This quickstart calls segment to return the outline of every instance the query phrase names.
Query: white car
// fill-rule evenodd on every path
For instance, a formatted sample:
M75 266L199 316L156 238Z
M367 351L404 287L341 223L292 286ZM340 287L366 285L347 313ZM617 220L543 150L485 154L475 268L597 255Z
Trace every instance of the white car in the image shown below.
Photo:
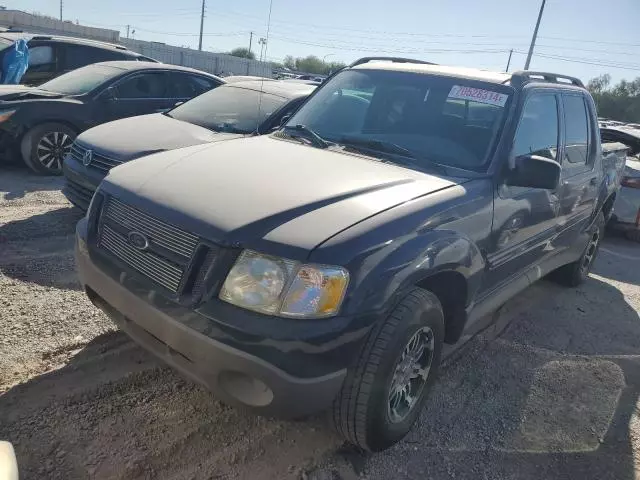
M624 173L621 182L621 188L616 198L612 227L623 231L627 237L633 240L640 241L640 129L625 127L607 127L600 129L602 141L623 143L629 147Z

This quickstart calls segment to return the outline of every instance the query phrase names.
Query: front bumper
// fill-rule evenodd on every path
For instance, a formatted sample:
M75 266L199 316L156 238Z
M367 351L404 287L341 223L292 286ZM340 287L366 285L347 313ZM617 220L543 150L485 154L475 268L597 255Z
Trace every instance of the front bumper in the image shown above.
M70 202L85 212L88 208L94 194L106 174L95 169L86 167L76 160L72 156L68 155L63 162L63 172L65 179L65 183L63 187L62 192Z
M76 241L76 262L81 282L92 302L108 314L113 321L135 341L187 377L203 385L227 403L250 408L261 414L292 418L303 416L325 409L329 406L341 387L346 374L346 368L317 377L303 378L292 375L261 358L216 340L193 329L152 305L148 300L135 294L98 267L91 257L86 242L86 219L78 223Z

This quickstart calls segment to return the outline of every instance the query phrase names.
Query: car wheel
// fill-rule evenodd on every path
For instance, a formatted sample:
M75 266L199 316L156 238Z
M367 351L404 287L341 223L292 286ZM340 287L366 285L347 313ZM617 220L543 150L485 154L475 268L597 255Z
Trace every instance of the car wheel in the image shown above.
M356 364L350 369L340 392L334 402L331 414L332 422L339 433L349 442L367 451L379 451L389 447L403 438L409 431L420 415L427 394L437 374L444 336L444 319L441 305L437 297L430 292L416 288L407 294L382 323L371 331Z
M601 241L604 236L605 224L605 218L602 212L600 212L590 232L588 243L580 258L575 262L566 265L553 272L553 278L562 284L573 287L577 286L584 282L587 278L598 253Z
M23 138L21 146L21 151L24 162L34 173L42 175L58 175L62 174L62 163L66 155L70 152L76 133L66 125L58 123L47 123L37 126L28 131Z

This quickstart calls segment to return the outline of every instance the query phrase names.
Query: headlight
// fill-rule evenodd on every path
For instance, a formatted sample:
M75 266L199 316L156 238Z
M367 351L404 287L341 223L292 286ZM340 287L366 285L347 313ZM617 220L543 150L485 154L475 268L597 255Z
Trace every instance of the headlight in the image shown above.
M4 110L0 111L0 123L4 122L10 118L17 110L15 109L11 110Z
M295 318L317 318L335 315L339 309L345 294L349 278L348 272L342 267L301 264L297 262L261 254L245 249L237 260L226 279L220 294L221 299L237 306L263 313Z

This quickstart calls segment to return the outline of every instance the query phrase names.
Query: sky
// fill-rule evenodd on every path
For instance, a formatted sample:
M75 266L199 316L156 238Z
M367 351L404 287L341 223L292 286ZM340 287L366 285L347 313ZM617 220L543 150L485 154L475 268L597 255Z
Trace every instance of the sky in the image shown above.
M267 60L280 61L287 55L300 56L315 55L328 61L350 62L362 56L402 56L446 64L505 71L510 50L514 49L509 70L522 69L542 0L272 0L271 21L268 27L270 0L207 0L202 49L224 53L236 47L249 47L250 32L254 32L252 50L259 58L261 47L257 40L269 36L265 56ZM548 71L576 76L585 81L605 73L610 74L614 82L640 76L640 0L547 0L530 69ZM63 19L86 25L115 29L125 37L128 25L135 38L197 48L202 0L63 0ZM60 0L3 0L6 8L59 16Z

